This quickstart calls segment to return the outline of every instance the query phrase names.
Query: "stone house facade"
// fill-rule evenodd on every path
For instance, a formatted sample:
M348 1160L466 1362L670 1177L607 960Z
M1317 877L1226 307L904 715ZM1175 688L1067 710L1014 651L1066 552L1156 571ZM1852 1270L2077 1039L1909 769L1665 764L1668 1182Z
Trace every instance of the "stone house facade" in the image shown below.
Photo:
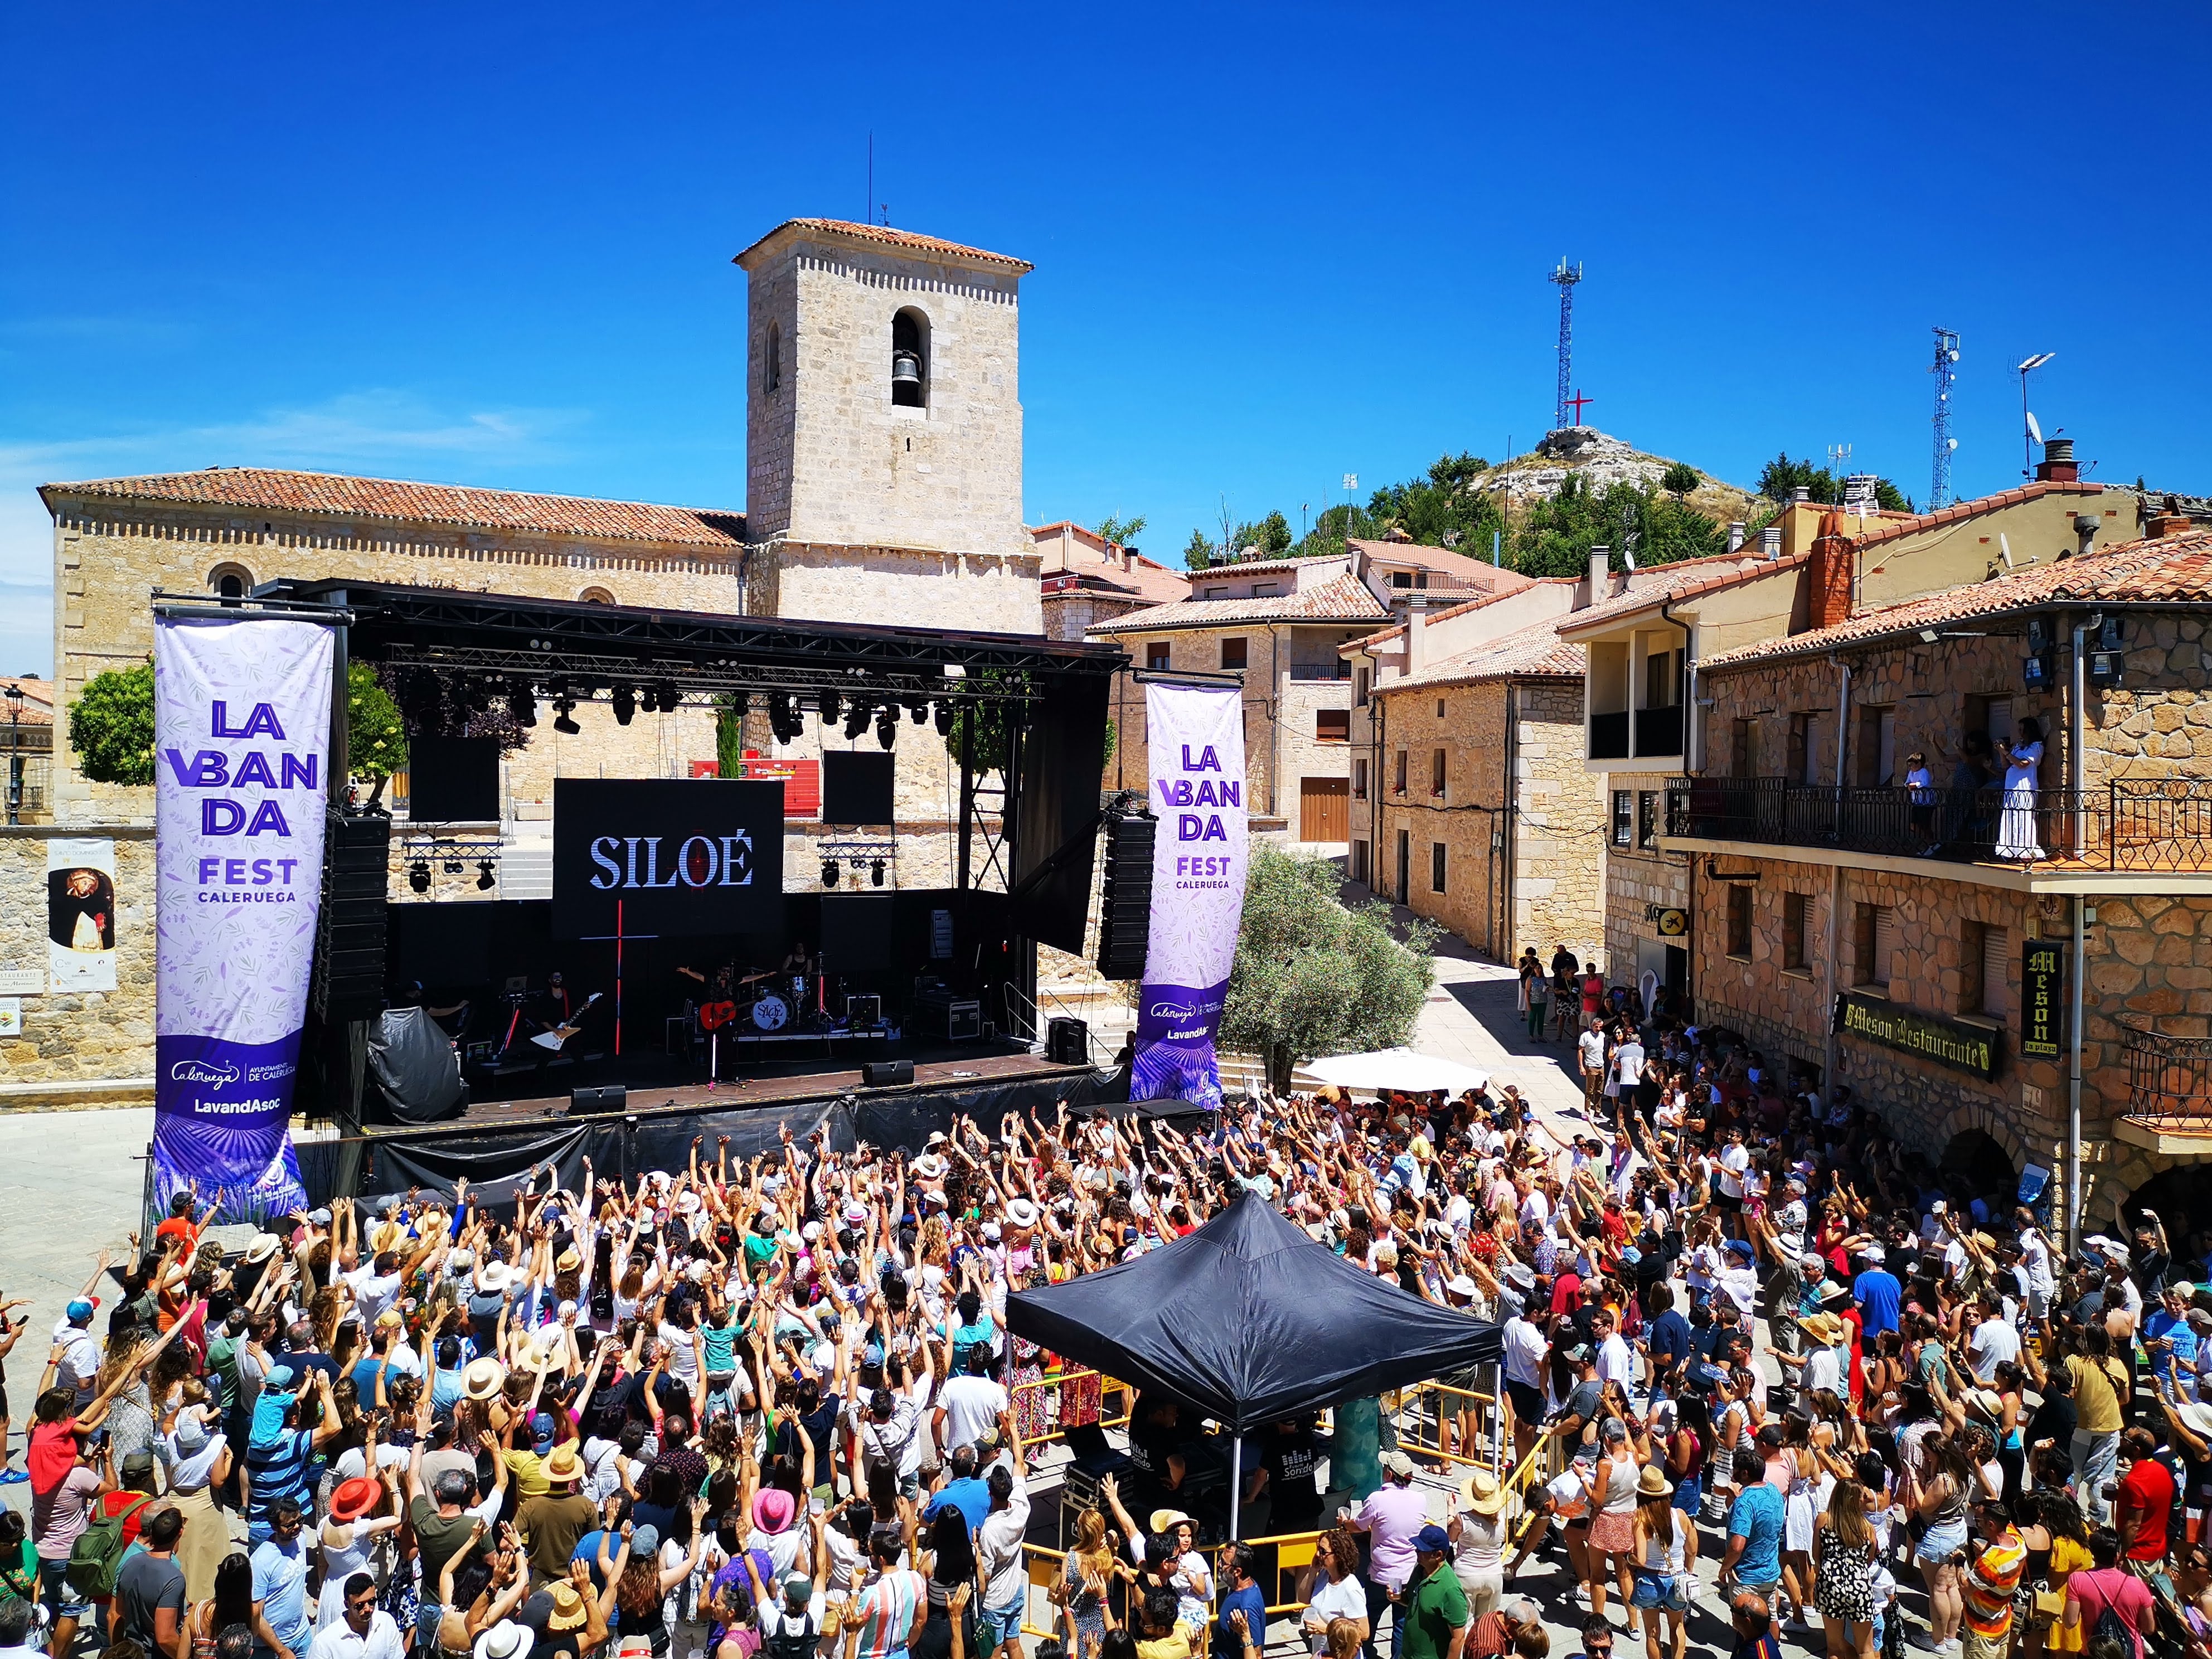
M2212 1218L2212 1187L2193 1184L2212 1147L2212 532L2154 521L2160 534L1843 620L1792 638L1716 654L1699 665L1705 764L1672 790L1660 845L1685 860L1692 888L1692 999L1701 1022L1740 1031L1772 1060L1852 1087L1905 1141L1936 1162L1992 1144L2016 1170L2032 1163L2052 1172L2058 1216L2069 1215L2078 1158L2078 1214L2092 1230L2156 1182L2161 1215ZM1953 789L1966 732L2025 737L2031 717L2045 735L2033 808L2007 817L1996 790ZM2075 951L2083 1019L2078 1136L2069 1114ZM1918 800L1902 781L1912 753L1926 756L1931 787ZM2073 646L2082 634L2078 708Z
M1085 639L1091 627L1152 605L1176 603L1191 596L1185 574L1144 556L1137 549L1109 543L1094 532L1065 520L1031 528L1029 533L1040 558L1039 572L1045 634L1051 638L1072 641Z

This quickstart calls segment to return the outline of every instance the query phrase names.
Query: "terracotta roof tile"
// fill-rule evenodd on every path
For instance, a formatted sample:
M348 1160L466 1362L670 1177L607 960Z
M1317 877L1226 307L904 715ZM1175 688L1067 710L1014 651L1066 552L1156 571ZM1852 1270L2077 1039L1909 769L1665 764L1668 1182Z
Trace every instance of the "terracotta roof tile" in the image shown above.
M1698 663L1699 672L1821 653L1923 628L1952 625L2058 604L2212 604L2212 529L2136 541L1862 613L1832 627L1720 653Z
M733 258L733 263L742 264L750 253L787 228L825 232L909 252L937 254L998 265L1019 274L1033 270L1032 264L1012 257L885 226L820 218L793 218L775 228Z
M1401 544L1352 538L1350 544L1361 550L1370 559L1391 563L1413 563L1493 591L1525 586L1535 580L1513 569L1449 549L1415 544Z
M445 524L468 528L656 542L737 552L745 542L742 513L272 469L223 467L186 472L46 484L40 488L51 507L56 495L171 502L184 505L323 514L346 518Z
M2093 495L2103 493L2105 487L2099 483L2072 481L2033 481L2020 487L1930 512L1891 520L1855 538L1857 545L1863 549L2053 494Z
M1559 623L1563 631L1579 632L1589 625L1607 623L1665 601L1714 590L1803 562L1806 554L1775 562L1761 558L1753 550L1710 556L1660 565L1640 567L1635 575L1643 585L1571 613Z
M1562 619L1549 619L1425 666L1419 673L1378 683L1375 694L1385 696L1401 691L1512 678L1548 678L1582 680L1587 665L1585 647L1564 642L1558 635Z
M1426 620L1431 624L1472 612L1503 600L1524 586L1547 584L1575 585L1577 578L1530 578L1508 592L1490 593L1439 611L1429 612ZM1340 647L1342 653L1369 649L1401 638L1406 633L1406 624L1401 623Z
M1364 623L1387 620L1389 613L1359 580L1347 574L1291 594L1267 598L1213 600L1194 599L1153 607L1093 625L1088 631L1093 635L1263 623Z

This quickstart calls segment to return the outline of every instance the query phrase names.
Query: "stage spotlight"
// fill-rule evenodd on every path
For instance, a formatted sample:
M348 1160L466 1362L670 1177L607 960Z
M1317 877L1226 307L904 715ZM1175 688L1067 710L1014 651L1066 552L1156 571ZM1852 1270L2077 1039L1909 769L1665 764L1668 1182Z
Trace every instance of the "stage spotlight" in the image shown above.
M880 747L888 750L895 746L898 727L897 712L895 707L887 705L877 714L876 732Z
M682 700L682 692L674 682L663 680L654 688L658 711L663 713L674 713L679 708ZM741 718L745 706L743 694L738 694L735 707Z
M905 705L912 722L917 726L926 725L929 719L929 706L925 699L908 699Z
M823 861L821 871L821 881L825 887L835 887L838 883L841 867L839 862L832 858Z
M630 724L636 708L636 696L633 688L627 685L617 685L611 693L611 702L613 714L618 725L626 727Z
M443 861L442 868L446 874L461 874L465 867L463 862L458 859L448 859Z
M536 722L535 696L531 684L526 681L511 681L507 685L507 700L511 713L520 726L527 728L535 727Z
M836 723L842 713L842 703L838 693L833 690L827 690L818 694L817 705L822 724L826 726Z
M881 887L884 884L885 867L884 860L878 859L872 860L870 869L871 882L873 886Z
M848 740L856 738L865 732L874 717L872 709L866 700L854 702L847 715L845 722L845 735Z
M478 864L480 873L476 884L479 890L490 890L495 884L495 862L489 860L483 860Z
M416 860L410 867L409 884L412 890L419 894L428 891L431 885L431 872L427 860Z
M951 735L955 721L955 706L948 701L940 700L935 704L934 712L935 728L939 735L948 737Z
M580 726L572 719L574 700L565 693L553 700L556 714L554 726L556 732L568 735L580 735Z

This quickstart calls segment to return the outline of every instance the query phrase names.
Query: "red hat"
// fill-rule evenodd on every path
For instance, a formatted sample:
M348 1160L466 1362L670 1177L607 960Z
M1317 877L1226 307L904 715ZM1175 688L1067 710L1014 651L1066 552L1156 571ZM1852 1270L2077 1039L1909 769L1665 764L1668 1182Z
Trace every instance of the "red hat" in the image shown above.
M365 1515L375 1507L385 1491L380 1482L368 1478L356 1477L342 1482L331 1495L330 1511L332 1520L341 1524L349 1523Z

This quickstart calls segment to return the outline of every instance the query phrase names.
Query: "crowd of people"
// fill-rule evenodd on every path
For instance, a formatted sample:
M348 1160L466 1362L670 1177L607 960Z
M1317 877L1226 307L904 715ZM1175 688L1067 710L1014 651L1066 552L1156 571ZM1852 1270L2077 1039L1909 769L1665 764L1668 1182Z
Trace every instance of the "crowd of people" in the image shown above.
M540 1170L496 1206L468 1188L294 1213L227 1253L188 1190L118 1263L102 1257L53 1335L27 1439L27 1510L0 1511L0 1648L135 1659L1243 1659L1267 1646L1273 1606L1327 1659L1547 1659L1546 1610L1580 1625L1583 1653L1607 1659L1618 1629L1654 1659L1684 1659L1701 1619L1747 1659L1778 1659L1784 1639L1857 1659L1915 1644L1948 1659L2052 1653L2136 1659L2211 1632L2212 1302L2197 1238L2171 1243L2157 1216L2070 1259L2014 1192L1963 1190L1908 1157L1855 1102L1599 981L1572 984L1588 1118L1557 1122L1508 1085L1447 1097L1304 1096L1234 1103L1201 1132L1053 1114L956 1123L915 1152L791 1138L749 1159L695 1141L687 1167L626 1180ZM1030 1521L1040 1443L1103 1425L1101 1381L1012 1334L1006 1297L1174 1244L1245 1192L1277 1206L1317 1243L1420 1297L1500 1324L1504 1404L1491 1416L1484 1372L1443 1389L1269 1425L1237 1451L1172 1399L1137 1393L1114 1458L1033 1606ZM1233 1466L1240 1539L1224 1540ZM1264 1540L1311 1536L1310 1559Z

